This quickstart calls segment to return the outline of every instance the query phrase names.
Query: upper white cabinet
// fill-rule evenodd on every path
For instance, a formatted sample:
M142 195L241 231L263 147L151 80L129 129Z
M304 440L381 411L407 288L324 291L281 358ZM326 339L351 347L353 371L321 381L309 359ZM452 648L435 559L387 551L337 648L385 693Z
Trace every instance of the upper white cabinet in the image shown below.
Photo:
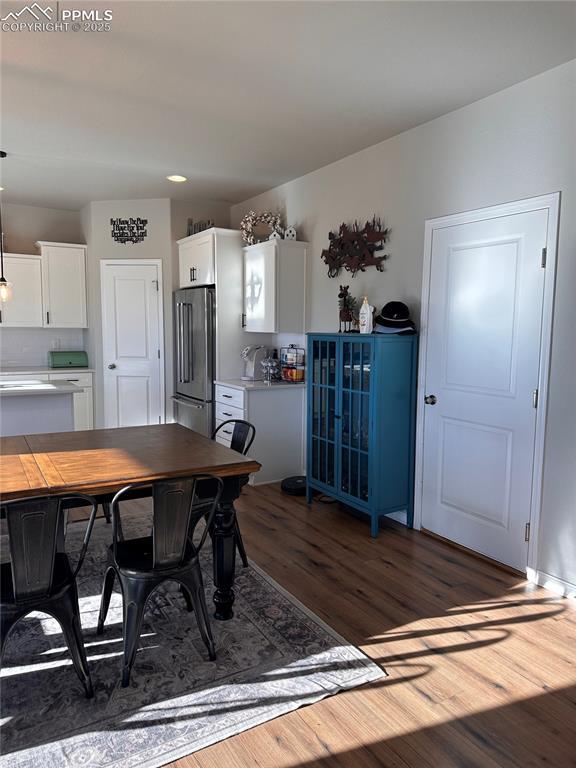
M40 255L18 254L5 254L5 276L13 285L13 295L11 300L1 306L0 322L3 327L69 327L78 328L87 327L86 296L86 246L73 244L50 243L42 241L37 244L40 250Z
M190 287L213 284L215 280L215 240L217 230L213 229L207 230L177 241L179 249L179 284L180 288Z
M271 240L244 248L244 322L246 331L266 333L304 333L306 255L308 244L303 242L286 240Z
M86 246L71 244L57 244L41 241L36 244L40 249L42 260L42 275L44 310L45 326L78 328L87 326L86 297Z
M42 260L40 256L19 254L5 254L4 263L6 279L13 284L13 294L11 300L0 305L0 320L3 327L42 327L43 323L42 280Z

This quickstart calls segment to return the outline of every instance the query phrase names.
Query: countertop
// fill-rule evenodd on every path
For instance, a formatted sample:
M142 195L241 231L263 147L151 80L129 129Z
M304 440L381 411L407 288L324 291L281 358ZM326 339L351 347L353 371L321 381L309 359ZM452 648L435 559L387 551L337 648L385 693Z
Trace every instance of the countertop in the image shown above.
M83 388L71 383L64 381L56 381L54 382L15 382L4 384L0 384L0 397L13 396L55 395L72 394L77 394L85 390Z
M230 380L216 380L215 384L232 388L249 391L252 390L264 390L288 388L290 389L305 388L307 383L303 382L298 383L282 382L276 382L269 384L262 380L258 381L247 381L239 379L234 379Z
M29 374L55 374L71 372L72 373L93 373L94 369L82 367L51 368L46 366L11 366L9 365L0 367L0 375Z

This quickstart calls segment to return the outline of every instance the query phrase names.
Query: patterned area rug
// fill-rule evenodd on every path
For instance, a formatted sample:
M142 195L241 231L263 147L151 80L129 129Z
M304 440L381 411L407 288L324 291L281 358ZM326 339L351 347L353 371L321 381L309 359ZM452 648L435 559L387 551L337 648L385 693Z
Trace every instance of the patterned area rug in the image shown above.
M229 622L211 621L217 649L217 662L209 662L193 615L188 613L175 583L159 588L149 602L129 689L121 687L122 614L120 593L114 593L103 636L95 635L106 550L111 528L98 519L79 581L80 604L85 641L95 692L95 699L87 700L75 674L57 622L43 614L32 614L15 626L6 646L1 679L0 765L12 768L134 768L156 768L277 716L341 691L385 676L385 672L354 647L346 642L256 567L237 568L235 615ZM151 528L145 514L133 513L126 516L131 535L145 535ZM80 549L85 523L70 524L66 543L71 556ZM204 548L202 565L209 608L213 591L210 547Z

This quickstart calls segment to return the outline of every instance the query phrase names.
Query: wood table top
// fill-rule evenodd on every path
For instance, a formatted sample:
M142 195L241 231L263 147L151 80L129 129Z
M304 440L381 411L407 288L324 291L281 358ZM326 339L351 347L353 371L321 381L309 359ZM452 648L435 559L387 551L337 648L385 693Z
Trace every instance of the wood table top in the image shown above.
M113 492L130 483L145 482L204 473L217 475L221 477L247 475L260 469L259 463L193 431L176 424L161 425L30 435L0 439L0 492L5 500L39 494L58 494L76 492L95 494Z
M47 484L37 463L23 435L0 438L0 493L4 498L22 496L27 496L46 493Z

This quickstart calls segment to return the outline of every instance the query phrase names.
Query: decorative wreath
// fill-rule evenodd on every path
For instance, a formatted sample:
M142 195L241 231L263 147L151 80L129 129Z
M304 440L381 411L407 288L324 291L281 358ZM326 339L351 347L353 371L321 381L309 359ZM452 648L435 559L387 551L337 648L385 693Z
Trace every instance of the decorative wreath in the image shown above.
M268 212L257 213L251 210L244 217L241 222L240 227L243 239L249 246L259 242L253 232L254 227L259 224L264 224L269 227L270 233L281 230L281 219L280 214Z

